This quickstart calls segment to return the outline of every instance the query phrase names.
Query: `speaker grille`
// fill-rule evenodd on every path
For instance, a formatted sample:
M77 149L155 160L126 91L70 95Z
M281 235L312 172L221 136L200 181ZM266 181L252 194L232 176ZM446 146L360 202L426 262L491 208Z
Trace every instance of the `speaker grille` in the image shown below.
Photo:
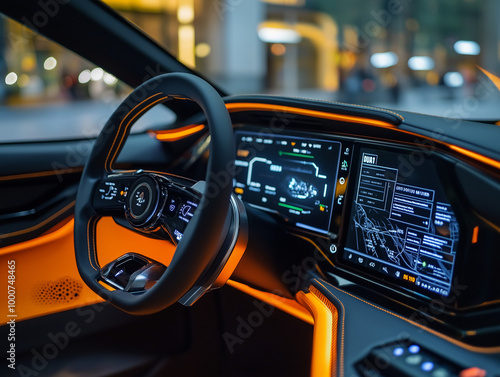
M69 277L65 277L55 281L51 281L38 284L34 287L32 296L35 303L42 305L54 305L64 303L69 303L75 301L80 297L83 286L81 282Z

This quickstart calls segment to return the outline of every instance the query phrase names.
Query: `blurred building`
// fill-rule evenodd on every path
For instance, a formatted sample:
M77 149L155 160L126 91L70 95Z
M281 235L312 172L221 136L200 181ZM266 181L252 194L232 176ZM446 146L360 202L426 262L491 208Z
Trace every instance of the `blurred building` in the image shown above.
M181 61L233 93L268 92L361 102L399 102L402 95L415 88L431 88L434 96L445 98L463 97L473 92L482 75L479 66L500 74L500 24L497 20L500 15L500 2L493 0L445 0L437 1L352 0L348 2L323 0L104 0L108 4L150 35ZM11 103L114 97L124 90L114 77L44 38L5 18L0 18L0 28L4 36L0 43L0 98Z

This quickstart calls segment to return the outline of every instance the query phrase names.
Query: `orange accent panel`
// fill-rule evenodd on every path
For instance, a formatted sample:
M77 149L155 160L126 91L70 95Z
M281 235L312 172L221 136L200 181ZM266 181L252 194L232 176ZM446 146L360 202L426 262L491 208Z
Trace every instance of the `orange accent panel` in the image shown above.
M454 145L449 145L450 148L455 151L486 164L491 166L497 169L500 169L500 162L482 155Z
M206 125L202 124L200 125L190 125L176 129L168 130L148 131L148 133L160 141L176 141L192 135L204 129Z
M255 103L230 103L225 105L230 113L234 112L251 111L263 111L279 112L302 115L319 118L361 124L386 128L396 129L398 127L388 122L355 116L345 115L325 112L321 111L304 109L288 106L267 104Z
M7 320L6 314L17 314L16 321L24 320L92 304L103 300L87 287L81 279L77 269L74 252L73 230L74 224L72 219L67 224L51 233L39 237L35 239L23 242L0 249L0 261L1 271L0 275L3 281L7 282L7 271L8 261L15 261L15 313L9 313L7 305L7 289L1 290L0 301L6 304L1 308L4 314L0 318L0 324L5 324ZM69 302L59 301L44 304L34 298L38 287L48 287L53 286L61 280L66 278L79 282L82 288L78 296Z
M272 293L261 291L239 282L232 280L228 280L226 284L249 295L269 304L301 320L310 324L314 323L313 317L311 315L304 307L294 300L281 297Z
M99 263L101 267L128 252L135 252L151 258L167 266L169 265L173 257L175 250L175 246L170 242L163 240L148 238L144 236L116 224L112 218L108 217L104 217L99 220L96 231L96 243Z
M71 219L65 225L35 239L0 248L0 277L7 285L8 277L8 261L15 260L15 313L8 313L8 294L7 289L1 290L0 297L0 302L4 303L0 320L0 326L7 322L7 314L16 314L16 321L25 320L94 304L104 301L85 285L78 272L75 257L73 232L75 220ZM134 251L166 264L170 263L175 247L170 242L152 239L148 238L119 226L110 218L102 218L97 225L97 240L98 254L102 265L127 252ZM50 289L66 279L70 280L71 284L82 287L78 296L68 302L55 299L50 302L43 302L34 296L42 290L52 297L56 294Z
M343 339L344 335L343 322L341 332L342 339L340 357L338 358L337 340L338 336L338 311L332 303L314 287L310 287L310 293L305 293L301 291L297 293L297 300L308 309L314 318L313 349L311 368L311 377L331 376L336 377L343 377L344 373L343 362Z

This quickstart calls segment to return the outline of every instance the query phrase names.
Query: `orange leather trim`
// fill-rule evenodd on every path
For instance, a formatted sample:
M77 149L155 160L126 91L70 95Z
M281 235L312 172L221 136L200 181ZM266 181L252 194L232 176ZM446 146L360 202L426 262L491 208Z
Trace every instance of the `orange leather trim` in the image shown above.
M387 122L355 116L345 115L305 109L288 106L257 103L227 103L226 107L230 113L246 111L265 111L289 113L325 119L376 126L386 128L396 129L397 126Z
M314 287L310 287L310 293L305 293L301 291L297 293L297 299L302 305L308 309L314 318L313 349L311 368L311 377L318 377L329 376L338 377L343 377L344 373L343 362L343 348L344 326L342 320L342 328L339 335L342 337L340 354L338 351L338 322L339 318L337 308L320 292Z
M199 125L190 125L183 127L175 129L170 130L166 130L148 131L148 133L160 141L176 141L185 138L194 134L204 129L205 127L204 123Z
M35 239L4 247L0 249L0 280L7 282L8 261L14 260L16 265L15 276L16 303L15 308L18 321L34 318L94 304L104 300L87 287L80 277L76 264L73 237L74 222L71 218L65 225ZM166 241L157 240L148 238L117 225L112 219L107 217L101 219L97 224L97 237L96 241L99 260L103 265L122 255L127 252L135 251L165 264L169 265L175 249L174 245ZM78 297L70 302L59 302L44 304L34 299L34 291L41 285L50 285L67 278L80 284L82 288ZM5 324L7 320L7 304L1 308L0 325ZM0 302L7 303L7 288L0 291Z
M313 318L309 312L295 300L285 298L271 293L258 290L247 285L230 279L227 282L228 285L277 308L301 320L310 324L314 323Z

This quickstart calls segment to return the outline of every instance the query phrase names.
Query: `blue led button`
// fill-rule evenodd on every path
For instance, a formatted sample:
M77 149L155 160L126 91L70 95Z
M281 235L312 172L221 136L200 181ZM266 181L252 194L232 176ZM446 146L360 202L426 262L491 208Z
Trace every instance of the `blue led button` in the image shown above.
M393 350L393 354L397 357L401 356L402 354L403 356L404 350L402 347L398 347Z
M424 371L431 371L434 367L434 363L433 363L429 361L422 363L421 368Z
M416 354L420 352L420 348L419 346L414 344L414 345L409 346L408 350L409 350L410 353L415 354Z

